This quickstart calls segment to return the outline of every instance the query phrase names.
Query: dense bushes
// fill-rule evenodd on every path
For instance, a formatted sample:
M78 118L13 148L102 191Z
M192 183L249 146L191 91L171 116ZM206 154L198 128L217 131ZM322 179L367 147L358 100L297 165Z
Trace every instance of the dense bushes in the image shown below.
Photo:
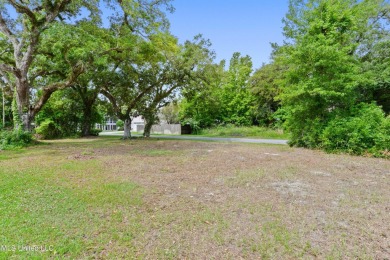
M0 134L0 149L6 149L11 148L24 147L33 142L32 133L16 130L13 131L1 131Z
M69 136L69 134L66 130L62 129L61 125L56 124L52 119L46 119L45 121L41 122L41 123L35 130L36 134L38 135L39 139L53 139L58 138L65 137ZM92 128L90 131L90 135L93 136L98 136L101 131L100 129L96 129ZM76 132L72 134L76 136L78 136Z
M340 151L358 155L368 152L377 155L385 154L385 150L390 149L390 127L389 118L385 118L384 114L381 108L373 104L362 104L352 108L350 116L337 116L326 126L321 135L321 146L327 151Z
M63 132L59 126L52 120L51 119L47 119L41 123L35 130L40 139L52 139L56 138L61 137L63 136Z
M390 116L386 118L382 109L374 104L369 104L361 103L346 111L341 110L331 113L325 118L318 117L315 119L308 119L304 122L298 122L295 126L293 121L289 121L289 126L291 130L292 137L289 143L293 146L323 149L328 152L343 152L355 155L371 155L379 157L389 157L390 143Z
M303 1L291 1L289 11L284 20L284 32L287 44L280 46L275 46L274 61L284 65L284 76L280 78L281 92L277 97L280 101L285 117L284 126L291 134L290 145L319 149L323 149L329 152L344 152L356 155L372 155L380 157L389 157L390 146L389 141L389 118L385 118L385 113L389 90L389 59L390 41L382 37L384 31L388 32L388 28L382 27L384 20L379 19L374 21L371 17L379 17L381 13L388 13L388 5L382 5L376 1Z
M102 133L102 130L101 129L93 128L90 130L90 136L98 136L101 131Z

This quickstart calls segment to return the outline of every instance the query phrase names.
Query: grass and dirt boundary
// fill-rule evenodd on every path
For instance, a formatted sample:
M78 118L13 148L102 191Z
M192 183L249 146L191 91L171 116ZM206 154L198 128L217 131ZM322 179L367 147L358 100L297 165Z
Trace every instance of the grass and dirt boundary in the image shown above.
M384 259L390 255L389 204L390 160L356 157L345 155L330 155L319 151L291 148L287 146L146 139L121 140L117 137L99 137L95 138L46 141L41 145L12 151L0 151L1 172L0 177L0 258L97 258L101 259L124 258L160 258L165 259L188 258L195 259L216 258L220 259L239 258L255 259L308 258L334 259L351 258Z

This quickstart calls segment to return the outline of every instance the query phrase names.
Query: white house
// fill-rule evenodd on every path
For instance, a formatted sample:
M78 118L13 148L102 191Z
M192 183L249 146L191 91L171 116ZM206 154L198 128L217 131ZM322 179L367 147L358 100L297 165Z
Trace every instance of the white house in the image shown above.
M102 124L96 124L96 128L101 130L104 131L114 131L118 130L118 128L116 124L117 120L117 118L108 116L105 116L103 121ZM143 125L145 124L144 120L142 116L138 116L138 117L133 118L131 125L131 130L133 131L137 131L137 125Z
M140 116L133 118L133 119L131 123L131 130L133 131L137 131L137 125L145 125L145 121L143 117L141 116Z
M113 131L117 130L116 121L113 117L105 116L103 121L102 124L96 124L95 127L103 131Z

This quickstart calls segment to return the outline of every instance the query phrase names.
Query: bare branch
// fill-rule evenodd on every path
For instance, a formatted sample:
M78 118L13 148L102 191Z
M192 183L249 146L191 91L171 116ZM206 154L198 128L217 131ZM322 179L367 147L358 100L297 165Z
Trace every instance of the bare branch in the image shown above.
M8 27L0 12L0 31L5 34L10 41L11 41L14 46L17 46L19 42L18 41L17 39Z

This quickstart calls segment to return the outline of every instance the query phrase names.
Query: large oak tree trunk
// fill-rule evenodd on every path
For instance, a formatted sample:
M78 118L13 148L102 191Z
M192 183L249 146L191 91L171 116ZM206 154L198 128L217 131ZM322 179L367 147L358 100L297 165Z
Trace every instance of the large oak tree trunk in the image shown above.
M21 129L20 128L24 131L32 131L32 122L34 119L34 114L32 114L32 108L30 107L29 92L29 84L27 78L27 77L16 78L16 93L15 97L16 99L17 111L14 111L14 113L17 112L18 114L17 118L19 119L19 122L15 122L14 127L17 130Z
M144 130L143 136L146 137L150 137L152 127L155 121L153 120L147 120L145 125Z
M90 136L91 132L92 122L92 106L91 106L88 104L84 104L83 114L82 131L82 136Z
M127 118L129 119L124 120L124 130L123 139L127 139L131 138L131 119Z

